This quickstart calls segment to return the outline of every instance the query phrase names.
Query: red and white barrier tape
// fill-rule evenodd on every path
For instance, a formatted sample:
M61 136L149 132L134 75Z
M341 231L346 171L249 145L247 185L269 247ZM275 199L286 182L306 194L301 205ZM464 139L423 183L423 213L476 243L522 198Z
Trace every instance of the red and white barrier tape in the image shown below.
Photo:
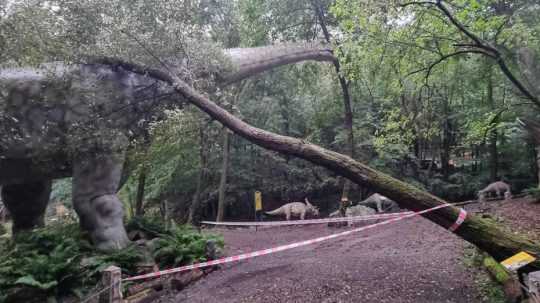
M394 213L371 215L348 217L317 219L300 220L280 221L256 222L226 222L204 221L201 222L202 224L224 226L274 226L295 225L318 224L341 222L351 222L373 220L391 218L393 218L413 213L411 211L402 212Z
M450 204L441 204L441 205L417 212L409 212L408 214L393 218L384 221L350 230L312 239L266 249L248 253L223 258L195 264L180 267L156 272L123 279L123 281L132 281L151 278L156 278L161 276L190 270L198 268L202 268L211 266L239 261L256 257L275 253L295 248L309 245L344 236L380 226L385 225L418 215L424 214L432 211L450 206L453 206ZM450 229L453 231L463 223L465 216L460 223L461 212L460 210L460 215ZM456 224L458 225L452 230L452 229Z
M462 208L460 208L460 211L458 217L454 223L449 229L450 231L454 232L465 220L467 216L467 211Z

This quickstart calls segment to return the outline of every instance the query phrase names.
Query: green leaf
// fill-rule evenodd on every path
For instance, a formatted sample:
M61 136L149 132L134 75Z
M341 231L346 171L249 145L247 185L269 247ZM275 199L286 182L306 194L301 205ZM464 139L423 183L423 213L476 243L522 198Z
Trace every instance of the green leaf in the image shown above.
M25 276L20 278L15 281L15 284L19 284L24 285L35 287L45 291L50 289L58 285L58 281L51 281L46 283L42 283L38 281L32 276Z

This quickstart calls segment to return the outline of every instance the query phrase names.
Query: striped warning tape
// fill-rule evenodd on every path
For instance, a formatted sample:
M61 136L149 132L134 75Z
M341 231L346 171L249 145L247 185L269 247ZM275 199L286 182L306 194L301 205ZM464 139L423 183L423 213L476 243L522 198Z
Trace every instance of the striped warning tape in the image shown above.
M256 222L225 222L205 221L201 221L202 224L222 226L274 226L295 225L318 224L330 223L343 222L351 222L373 220L391 218L393 218L413 213L414 212L408 211L402 212L383 214L348 217L317 219L300 220L280 221Z
M462 208L460 208L460 211L458 217L454 223L449 229L450 231L454 232L465 220L467 216L467 211Z
M451 206L451 204L442 204L435 207L416 212L409 212L408 214L388 219L388 220L346 231L312 239L266 249L248 253L223 258L175 268L151 273L123 279L123 281L132 281L151 278L156 278L165 275L201 268L208 267L220 264L235 262L256 257L275 253L299 247L305 246L348 235L380 226L385 225L418 215L424 214L435 210ZM457 221L452 226L457 225L453 231L463 223L458 217Z

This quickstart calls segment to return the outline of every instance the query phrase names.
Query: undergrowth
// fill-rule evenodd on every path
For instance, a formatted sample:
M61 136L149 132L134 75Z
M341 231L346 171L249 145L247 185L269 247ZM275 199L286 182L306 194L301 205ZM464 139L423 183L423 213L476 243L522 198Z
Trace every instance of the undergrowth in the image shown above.
M524 191L526 193L537 203L540 202L540 188L536 187L531 187L533 188L529 188Z
M133 275L137 273L137 264L145 260L143 249L135 245L114 253L101 253L94 250L86 235L81 233L77 224L57 224L18 235L14 240L0 238L0 302L55 302L61 298L82 298L89 290L94 288L101 277L101 271L111 265L120 266L124 275ZM212 240L222 247L224 241L217 236L198 233L195 229L184 226L174 226L168 229L156 219L138 218L128 223L128 231L139 230L149 235L150 251L157 263L164 267L182 265L205 260L205 248L207 240Z
M497 303L505 303L506 301L504 293L500 285L490 277L483 265L483 256L474 246L468 245L464 251L463 262L467 268L472 268L474 271L475 288L480 292L482 302Z

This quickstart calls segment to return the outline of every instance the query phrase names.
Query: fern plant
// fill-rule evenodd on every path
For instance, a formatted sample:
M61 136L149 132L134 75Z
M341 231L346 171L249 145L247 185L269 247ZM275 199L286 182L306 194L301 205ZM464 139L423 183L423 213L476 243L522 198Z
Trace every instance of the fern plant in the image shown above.
M162 266L175 266L193 263L194 262L206 261L206 243L211 240L216 242L218 247L222 248L224 244L222 236L200 233L186 225L172 227L168 234L163 235L156 241L156 245L154 249L154 256L157 262Z

